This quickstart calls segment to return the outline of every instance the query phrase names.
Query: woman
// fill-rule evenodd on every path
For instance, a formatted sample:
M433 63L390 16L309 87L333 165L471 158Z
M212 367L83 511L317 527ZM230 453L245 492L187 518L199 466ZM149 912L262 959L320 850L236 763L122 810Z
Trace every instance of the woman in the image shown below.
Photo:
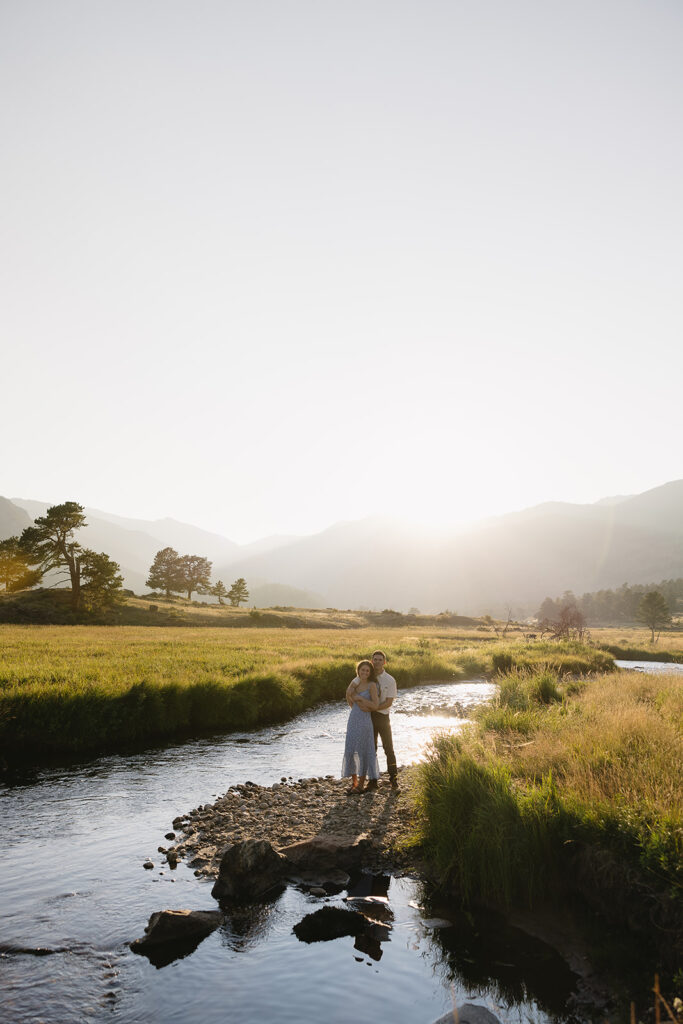
M365 785L366 777L376 780L380 777L375 746L371 712L362 710L356 702L360 698L366 700L374 711L378 706L378 694L374 667L370 661L363 660L358 663L356 671L357 676L349 691L349 699L353 702L347 725L346 741L341 774L342 778L350 776L352 781L348 794L362 794Z

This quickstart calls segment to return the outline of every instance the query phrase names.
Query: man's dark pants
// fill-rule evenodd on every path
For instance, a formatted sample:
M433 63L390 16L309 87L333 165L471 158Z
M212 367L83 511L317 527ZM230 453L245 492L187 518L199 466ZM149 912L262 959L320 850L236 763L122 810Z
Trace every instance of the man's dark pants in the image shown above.
M394 751L390 715L379 712L372 712L372 719L374 734L375 749L377 750L378 740L378 736L381 737L383 749L387 759L387 768L391 779L397 778L397 770L396 759Z

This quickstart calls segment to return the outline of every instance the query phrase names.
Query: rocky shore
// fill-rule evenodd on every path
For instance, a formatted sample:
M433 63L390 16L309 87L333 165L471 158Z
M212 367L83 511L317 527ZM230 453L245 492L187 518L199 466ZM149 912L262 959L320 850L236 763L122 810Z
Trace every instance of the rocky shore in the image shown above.
M249 781L231 787L213 803L200 806L173 820L173 831L165 835L170 845L157 848L170 869L185 861L197 877L214 880L212 892L222 910L207 912L169 909L152 916L143 936L131 945L159 965L171 962L178 954L174 946L185 941L189 951L239 906L256 903L285 884L293 884L325 900L294 929L302 942L329 940L343 934L354 934L356 946L376 960L391 928L392 912L387 898L345 896L340 904L328 901L348 887L349 872L363 870L378 874L424 874L419 845L414 844L416 767L412 766L399 769L399 791L392 789L387 775L382 776L377 790L358 795L347 795L349 780L330 776L301 779L285 778L270 786L260 786ZM604 1005L610 997L603 982L594 976L582 938L568 928L566 914L558 931L555 913L546 919L536 911L512 922L556 948L580 979L575 999L590 1006ZM499 1024L491 1014L484 1024Z
M250 782L233 786L212 804L202 805L173 821L174 832L166 834L172 845L158 847L171 868L183 859L199 877L217 878L223 851L228 845L251 839L267 840L276 850L319 835L332 835L368 840L365 868L379 871L406 870L415 863L415 854L406 848L412 829L412 793L415 777L414 768L406 767L399 771L400 791L392 790L386 775L381 778L377 790L351 796L347 795L349 780L330 776L295 780L287 777L267 788Z

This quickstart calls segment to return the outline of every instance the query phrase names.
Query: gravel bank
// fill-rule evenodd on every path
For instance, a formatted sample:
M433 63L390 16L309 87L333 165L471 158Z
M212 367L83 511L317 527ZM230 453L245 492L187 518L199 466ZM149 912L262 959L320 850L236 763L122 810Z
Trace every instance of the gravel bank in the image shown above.
M415 769L408 767L399 770L400 791L391 790L387 774L383 775L376 791L348 797L349 780L329 776L296 780L286 779L269 787L262 787L249 782L232 787L212 804L201 805L172 823L179 840L168 847L159 847L171 866L177 858L182 859L194 868L196 876L217 877L222 852L227 844L250 839L267 839L276 849L323 833L370 839L373 845L372 867L377 869L406 868L415 864L415 852L402 848L411 833L413 814L412 791L415 779Z

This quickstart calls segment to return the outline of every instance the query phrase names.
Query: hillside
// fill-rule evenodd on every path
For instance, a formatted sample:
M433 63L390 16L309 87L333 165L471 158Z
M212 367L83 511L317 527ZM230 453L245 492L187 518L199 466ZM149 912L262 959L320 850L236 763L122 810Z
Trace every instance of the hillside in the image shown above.
M242 575L247 580L253 603L346 608L418 608L427 613L448 609L467 615L506 615L509 606L519 615L536 609L544 597L572 589L575 594L683 576L683 480L677 480L639 495L606 499L591 505L548 503L492 519L467 529L431 533L379 516L352 522L340 522L317 534L303 538L273 537L241 547L228 539L170 519L151 521L128 519L88 509L88 525L79 539L89 547L105 551L121 565L127 587L143 593L149 566L158 548L171 544L182 553L204 554L214 562L213 578L228 582ZM47 506L39 502L1 500L0 525L7 535L24 527L26 514L42 514Z
M32 520L26 511L4 497L0 497L0 540L6 539L7 537L20 535L24 528L31 525Z
M380 518L338 524L312 537L304 538L277 551L233 563L231 569L236 575L280 580L321 593L330 605L409 608L414 605L424 610L455 609L465 614L504 613L508 605L533 607L547 595L568 589L581 592L680 575L683 568L683 481L676 481L640 495L605 504L581 505L550 503L494 519L460 534L416 535L400 524Z
M368 626L399 627L431 626L471 630L474 639L482 639L480 633L490 634L490 625L469 617L441 614L432 616L406 614L389 610L381 612L346 609L274 606L263 610L204 603L180 597L150 599L126 595L115 606L92 613L73 613L70 603L70 592L65 589L37 589L13 594L0 593L0 623L20 625L73 625L78 624L115 626L190 627L316 629L355 629ZM512 626L509 633L519 633L522 627Z

